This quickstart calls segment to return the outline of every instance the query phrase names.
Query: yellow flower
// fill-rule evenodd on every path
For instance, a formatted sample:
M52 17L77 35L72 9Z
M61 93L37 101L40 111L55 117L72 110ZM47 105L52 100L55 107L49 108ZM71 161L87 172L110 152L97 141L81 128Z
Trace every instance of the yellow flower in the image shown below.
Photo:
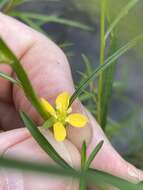
M80 128L85 126L88 120L85 116L78 113L70 114L72 110L71 107L69 109L69 103L70 97L69 93L65 92L62 92L56 99L56 109L54 109L48 101L43 98L41 98L41 104L46 112L48 112L54 119L53 130L55 139L58 141L63 141L66 137L66 131L65 126L66 128L67 123L72 125L72 126Z

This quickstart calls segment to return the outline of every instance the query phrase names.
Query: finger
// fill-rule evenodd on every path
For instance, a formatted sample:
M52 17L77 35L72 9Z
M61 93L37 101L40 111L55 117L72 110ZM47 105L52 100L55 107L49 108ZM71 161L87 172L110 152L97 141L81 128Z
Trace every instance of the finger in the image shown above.
M10 82L0 77L0 85L1 83L0 92L0 100L6 102L10 103L12 99L11 88L12 87ZM6 65L0 65L0 72L3 72L7 74L7 75L11 75L12 73L12 71L10 67Z
M133 182L139 182L143 180L143 172L132 165L123 159L112 146L97 123L90 113L87 113L90 121L90 124L92 128L92 139L88 147L87 154L89 155L96 146L101 140L104 140L104 142L103 146L97 155L92 163L92 167L109 173L120 177Z
M0 14L0 36L6 41L8 45L13 51L16 55L21 61L23 65L26 69L28 73L30 78L33 82L34 87L39 91L38 93L42 96L49 94L48 96L51 97L56 96L55 90L56 88L56 92L63 90L74 91L71 87L72 83L71 77L71 73L66 59L63 53L54 43L44 36L36 32L25 25L7 16ZM69 88L66 81L71 82ZM19 90L16 90L16 94L17 92ZM61 81L63 82L61 85Z
M15 172L11 170L1 170L0 177L1 181L3 182L0 187L1 190L7 189L12 190L32 190L30 189L38 190L42 190L47 189L54 190L58 189L65 190L71 189L72 190L78 190L78 184L74 182L73 183L73 179L67 179L42 175L30 172L26 173L21 172ZM24 129L20 129L9 131L5 133L0 134L0 141L1 145L0 147L0 151L3 156L7 156L16 157L17 159L33 161L39 163L49 163L53 164L52 160L39 146L31 137L27 130L23 128ZM54 140L53 136L50 132L46 131L41 131L50 142L59 154L73 167L79 167L80 158L79 154L77 150L69 141L65 141L64 143L58 143ZM7 142L8 140L9 144Z
M25 27L21 28L22 23L20 26L17 22L17 25L14 20L9 17L4 15L1 12L0 14L0 37L3 38L8 45L14 52L19 59L21 59L20 58L33 42L33 39L32 32ZM5 101L9 101L11 98L11 89L10 82L8 82L5 80L0 78L1 87L0 92L0 99ZM5 65L0 65L0 71L4 72L9 75L13 74L12 73L12 69L9 66ZM34 35L34 30L33 33Z
M14 107L12 103L4 102L5 101L0 101L0 128L2 129L6 128L5 129L9 130L12 128L10 127L17 128L20 126L23 127L25 126L23 125L18 113Z
M29 77L33 84L39 95L40 96L45 97L51 100L54 96L55 98L59 92L64 91L73 91L73 85L71 77L71 73L66 59L62 51L52 42L47 38L23 24L7 16L0 14L0 35L6 42L20 60L23 65L28 73ZM18 109L23 107L27 112L31 106L24 97L22 91L15 87L12 89L15 103ZM1 94L5 94L9 90L2 89ZM33 110L29 112L33 112Z
M23 53L21 59L22 63L27 70L30 78L33 82L34 87L38 91L39 95L45 97L52 102L55 98L59 92L65 91L73 92L73 86L69 67L66 59L62 52L53 43L43 36L34 33L34 39L31 46ZM92 139L100 139L103 138L105 141L106 147L104 144L104 156L103 153L97 163L97 167L102 167L106 171L112 172L118 175L123 177L136 178L141 178L142 176L139 171L135 169L131 166L131 173L129 168L124 175L124 169L126 169L128 165L117 153L111 146L109 142L108 142L100 129L95 122L91 124L94 126L94 131ZM29 28L19 23L14 20L7 17L3 16L4 21L5 19L5 24L10 32L6 32L7 36L11 33L11 39L6 42L12 46L10 47L14 46L13 39L17 39L16 38L18 32L17 28L17 24L20 31L25 27L24 32L26 30L29 36L29 32L33 34ZM24 108L31 113L31 116L35 119L37 119L37 114L31 109L30 111L30 105L23 96L22 92L15 88L14 89L15 102L18 108ZM70 138L75 143L80 147L82 143L79 143L79 139L82 137L86 138L87 133L89 138L90 134L89 130L83 128L81 132L77 132L77 129L69 128L71 129ZM94 145L95 146L97 142L92 140L89 147L89 153L92 149ZM111 157L112 162L107 164L106 152L110 160ZM13 24L16 25L14 34L11 30ZM80 105L76 104L78 110L82 109ZM116 163L118 163L117 166L113 166L114 158ZM103 160L105 164L102 165L100 160ZM85 136L81 134L85 130ZM13 47L13 51L17 49ZM3 37L6 38L4 34L3 33ZM45 49L48 51L43 51ZM121 170L119 167L123 168ZM98 131L96 134L96 130ZM96 163L95 166L96 168ZM111 165L111 170L110 168Z
M9 17L4 15L0 15L0 19L3 22L0 22L1 27L0 33L3 38L15 53L22 63L28 73L29 77L30 78L35 89L40 97L44 97L50 101L53 105L55 99L60 92L67 91L71 94L74 90L73 83L69 66L68 62L65 56L61 50L52 42L44 36L34 31L28 27L21 23ZM28 112L31 117L38 123L41 124L40 117L37 117L37 113L30 104L24 96L21 90L14 86L13 91L13 95L15 104L18 110L22 108L24 111ZM80 131L81 136L88 136L85 138L89 139L90 134L89 129L83 127ZM83 109L80 109L80 105L77 101L74 105L76 112L79 112ZM75 141L79 141L76 138Z
M26 27L21 30L19 30L20 28L18 24L16 26L14 21L12 22L10 17L8 17L0 13L0 37L2 37L6 42L9 46L14 52L19 59L21 57L31 44L32 42L32 34L30 34L30 31L27 31ZM18 128L16 127L21 126L19 121L20 121L12 102L13 100L13 96L12 92L13 90L12 86L10 82L4 79L0 78L0 82L1 86L0 91L0 99L1 103L0 112L0 126L4 129L8 130L10 125L11 126L14 128ZM9 75L12 75L12 70L9 66L0 64L0 71L1 71ZM11 121L13 120L14 121L13 125L11 125ZM11 28L9 31L9 27ZM12 34L16 33L15 34L15 35Z
M34 87L38 91L39 95L47 98L53 101L59 92L67 90L67 91L71 92L73 91L72 78L71 80L70 70L66 60L62 52L50 41L46 38L37 34L34 39L34 43L25 53L21 60L23 64L27 70L30 78L33 82ZM108 155L110 161L111 157L112 163L108 163L106 157L104 157L102 153L101 158L99 157L97 165L100 169L102 166L104 170L123 177L130 178L141 178L142 176L139 171L125 162L110 145L110 144L106 139L102 132L99 128L95 122L94 125L99 132L97 134L94 128L95 132L91 142L89 150L91 150L96 144L93 139L98 139L102 138L105 139L106 147L104 144L104 154ZM18 108L23 107L27 110L29 110L30 106L24 98L22 92L15 88L14 91L15 101ZM80 130L80 133L75 132L73 128L70 129L72 130L71 137L72 141L77 143L80 147L78 139L82 139L80 137L85 137ZM13 25L17 26L17 23L19 29L25 27L19 23L11 19L9 22L9 26ZM16 37L14 33L12 33L14 35L11 35L13 40L7 42L14 45L11 41L15 41ZM31 110L30 112L32 116L36 119L37 115ZM4 17L6 24L8 19L10 18ZM105 164L101 165L101 160L103 160ZM15 29L15 33L18 33L17 27ZM26 27L26 31L29 31L29 28ZM114 162L117 163L116 167L114 166ZM11 30L12 26L8 28L12 32ZM78 109L81 106L77 105ZM34 69L32 68L34 64Z

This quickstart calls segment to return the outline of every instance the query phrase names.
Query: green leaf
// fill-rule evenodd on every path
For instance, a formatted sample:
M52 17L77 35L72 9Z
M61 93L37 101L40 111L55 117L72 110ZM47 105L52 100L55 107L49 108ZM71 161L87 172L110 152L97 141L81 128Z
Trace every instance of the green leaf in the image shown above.
M84 169L86 161L86 150L87 148L85 140L82 145L81 154L81 169Z
M98 85L98 90L97 109L97 118L98 122L105 131L106 123L107 119L108 107L112 93L113 77L114 79L115 67L116 63L113 64L108 69L107 67L106 71L100 74L100 77ZM131 0L122 10L114 21L110 25L106 35L105 36L104 40L106 41L106 39L110 33L112 34L110 39L111 43L109 50L109 55L113 54L117 48L116 45L117 47L115 32L114 30L116 26L119 22L128 12L138 1L136 0ZM108 23L111 20L108 14ZM103 35L102 38L103 40ZM103 64L103 61L102 62Z
M17 80L4 73L0 71L0 77L1 77L13 83L14 84L19 85L17 86L21 87L21 85L20 81Z
M82 54L82 58L84 62L85 66L85 71L86 69L85 74L87 77L91 75L93 71L93 67L91 66L92 64L88 57L86 55ZM94 93L96 91L94 83L94 81L90 81L89 86L90 91L94 90Z
M16 6L27 2L31 2L33 0L14 0L14 2Z
M71 107L71 105L76 98L80 95L84 88L85 89L87 87L91 80L92 80L96 77L100 75L101 72L105 71L105 69L106 69L115 63L115 61L129 50L135 46L137 45L137 43L141 42L142 39L143 41L143 33L140 34L140 35L135 38L119 49L105 61L105 63L99 66L98 67L94 72L93 70L93 73L83 81L73 94L70 99L69 107L70 105Z
M89 100L90 100L92 99L90 98L95 99L95 95L97 94L94 95L91 91L91 93L84 90L83 91L83 92L81 96L79 97L81 102Z
M64 42L59 44L60 48L65 49L63 48L71 47L75 44L71 42Z
M0 166L7 168L17 169L25 171L32 171L44 174L50 174L58 176L74 177L78 178L80 177L80 173L75 171L76 170L65 167L60 167L57 165L52 165L40 163L41 162L37 163L30 161L25 161L12 158L8 157L2 157L1 155L0 160Z
M21 17L20 16L21 20L27 24L34 29L46 35L47 35L45 31L36 23L34 22L30 19L26 17L22 16Z
M102 147L104 142L105 141L103 141L99 142L99 143L91 153L87 161L86 160L85 169L86 171L90 166L95 157L98 153Z
M19 17L23 16L21 17L26 17L32 19L40 20L46 22L56 23L65 25L76 28L83 29L83 30L92 31L93 29L89 26L88 26L85 24L75 21L63 18L53 15L47 15L35 13L25 12L12 11L10 15L13 16Z
M82 54L82 58L86 67L87 75L90 75L92 71L91 63L90 62L88 58L85 54Z
M115 61L121 56L129 50L136 46L138 43L143 43L143 33L142 33L136 37L123 46L119 49L113 54L109 57L107 59L105 62L106 63L110 62L112 59L113 63Z
M85 165L86 161L86 152L87 146L85 140L82 145L81 154L81 171L84 170ZM83 178L82 178L81 176L79 186L79 190L86 190L87 188L87 184L83 176Z
M71 177L75 178L80 179L85 177L89 185L90 184L104 184L102 183L110 184L122 190L142 190L143 188L143 184L139 184L137 185L120 178L106 173L101 171L91 169L87 171L82 172L67 168L64 168L56 166L41 163L37 163L28 161L23 161L11 158L5 157L0 157L0 166L6 168L18 169L18 170L39 172L43 174L52 175L63 177Z
M141 190L143 189L143 185L141 184L134 184L118 177L114 176L110 174L108 174L105 172L100 171L93 169L89 169L88 173L91 181L95 183L101 185L99 184L103 184L103 182L107 184L111 184L111 185L120 189L121 190Z
M0 40L0 63L3 63L1 64L5 63L11 65L15 60L16 62L16 58L15 55L12 54L10 50L7 46L2 39L1 37Z
M0 37L0 63L5 63L10 65L15 73L16 73L17 77L19 80L22 86L23 90L25 94L28 99L36 109L43 118L45 120L47 120L49 118L49 114L46 112L45 111L41 105L39 98L34 90L32 85L25 70L20 62L15 55L10 49L4 41Z
M4 5L9 1L7 0L0 0L0 9L2 9Z
M56 151L48 141L42 134L34 122L28 117L26 113L22 112L20 112L21 117L25 125L30 132L33 137L43 150L57 163L61 166L67 168L71 168L67 163Z
M107 39L110 34L118 24L121 20L121 19L125 17L132 8L137 4L139 0L129 0L129 1L125 7L123 7L123 8L119 13L117 17L115 19L111 24L108 29L105 35L105 39Z
M52 127L55 121L56 120L52 117L51 117L43 124L42 128L43 127L47 129Z
M98 113L100 116L100 120L98 121L104 131L105 129L107 120L108 108L109 104L112 94L112 89L114 78L116 62L114 60L114 63L102 73L102 80L100 92L99 97L100 95L100 110L99 108L100 113ZM116 51L117 47L117 41L115 35L112 35L110 42L111 40L111 42L108 55L109 55L110 58L110 54L111 55Z
M106 41L104 37L105 35L105 22L106 14L107 2L106 0L102 0L101 3L101 8L100 23L100 65L104 65L105 59L105 55ZM97 120L100 125L101 121L100 123L101 120L101 114L100 116L101 110L101 101L102 95L101 97L102 89L103 73L100 73L99 75L98 84L97 99Z

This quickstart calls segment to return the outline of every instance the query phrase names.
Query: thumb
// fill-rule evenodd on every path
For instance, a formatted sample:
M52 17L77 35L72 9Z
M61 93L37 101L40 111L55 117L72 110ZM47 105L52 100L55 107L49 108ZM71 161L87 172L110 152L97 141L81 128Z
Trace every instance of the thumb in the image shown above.
M78 130L73 128L74 127L69 127L68 130L69 138L78 148L80 151L84 139L85 140L86 140L88 145L87 152L87 156L91 155L90 154L99 142L103 140L104 142L103 146L99 152L96 156L92 163L92 167L99 170L103 171L133 182L139 182L143 180L143 172L132 165L123 159L115 149L114 149L102 130L100 126L98 124L95 119L81 104L82 103L77 102L75 105L80 112L87 116L89 121L88 126L85 128L90 130L81 131L83 132L81 133L76 131Z
M74 87L70 68L67 60L63 52L50 40L41 34L35 31L23 24L10 17L0 14L0 34L5 41L6 41L8 45L14 52L26 70L30 79L32 82L33 86L40 97L46 98L50 103L54 104L55 99L60 92L67 91L71 94L74 92ZM14 103L17 109L17 110L21 109L29 114L32 118L34 120L40 125L41 123L41 119L35 110L27 100L21 90L15 86L12 89ZM80 130L81 137L83 136L84 138L89 139L90 135L90 132L88 128L84 128ZM72 138L76 145L81 144L76 135L73 134L78 131L73 132L69 134L70 139ZM79 112L83 110L78 100L73 104L73 109ZM7 90L3 89L3 94L6 94ZM7 115L7 109L5 113ZM82 140L80 137L80 142ZM11 123L8 125L11 126ZM13 114L9 114L9 116Z

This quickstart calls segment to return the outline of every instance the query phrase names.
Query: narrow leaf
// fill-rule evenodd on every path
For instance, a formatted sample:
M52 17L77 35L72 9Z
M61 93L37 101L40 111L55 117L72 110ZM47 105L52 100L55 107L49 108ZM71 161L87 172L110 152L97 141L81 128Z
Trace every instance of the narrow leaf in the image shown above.
M20 112L21 117L25 125L30 132L33 137L43 150L57 163L61 166L63 167L70 168L71 168L67 163L56 151L48 141L42 134L34 122L28 117L26 113L22 112Z
M81 169L85 169L84 168L86 161L86 150L87 148L85 140L82 145L81 154Z
M97 184L103 184L103 182L107 184L111 184L111 185L120 189L121 190L141 190L143 189L143 185L141 184L134 184L118 177L114 176L110 174L108 174L105 172L100 171L93 169L89 169L88 173L91 181Z
M100 65L104 65L105 59L105 55L106 41L104 37L105 35L105 26L106 10L107 6L106 5L107 1L106 0L102 0L101 3L101 8L100 23ZM102 95L101 97L102 89L103 77L103 73L101 73L99 74L98 83L97 99L97 113L96 117L99 124L101 123L100 120L101 122L101 117L100 112L101 114L101 101Z
M86 88L91 80L92 80L96 77L100 75L101 71L102 72L110 66L114 64L116 60L129 50L135 46L137 45L137 43L141 42L142 39L143 41L143 33L141 34L129 42L118 50L111 56L107 59L103 65L98 66L98 68L94 71L93 72L90 76L85 79L76 90L71 97L70 100L69 106L71 106L71 105L76 98L80 95L84 88Z
M24 4L22 3L33 1L31 0L15 0L15 5L17 5Z
M90 166L95 157L98 153L102 147L104 142L105 141L101 141L95 148L91 153L85 165L85 170L87 170Z
M28 99L40 114L43 118L45 120L47 120L49 118L49 114L43 110L43 108L40 103L39 98L36 93L26 72L19 60L18 60L16 56L8 46L3 40L4 39L0 38L0 63L2 63L9 64L12 68L15 73L16 73L17 77L21 84L24 92L26 96Z
M116 62L114 62L111 66L106 69L105 72L102 73L102 79L100 95L100 110L99 108L100 114L99 112L100 118L99 116L100 120L101 121L98 121L100 124L103 130L105 130L107 120L108 108L109 104L112 94L112 88L113 82L115 71ZM112 55L116 50L117 48L117 41L115 35L113 35L111 39L111 42L109 51L108 56Z
M96 170L92 169L88 170L89 171L82 172L67 168L64 168L56 166L40 163L36 163L28 161L23 161L11 158L5 157L0 157L0 166L3 167L8 168L21 170L26 171L33 171L35 172L49 175L49 174L62 177L73 177L79 179L82 177L85 177L88 182L88 184L104 184L102 183L110 184L122 190L142 190L143 188L143 184L134 184L130 182L120 178L101 171Z
M0 0L0 11L2 9L4 5L9 1L7 0Z
M36 30L46 35L47 35L45 31L36 23L34 22L30 19L25 16L26 17L22 16L19 18L31 27Z
M4 73L0 71L0 77L1 77L13 83L14 84L15 84L21 87L21 85L20 81L17 80Z
M16 169L26 171L33 171L35 172L49 175L50 174L57 176L59 176L74 177L78 178L80 177L80 173L75 171L76 170L64 167L60 167L56 165L45 164L38 162L40 163L36 163L31 161L25 161L8 157L0 157L0 166L2 167Z
M24 12L12 11L11 15L13 16L22 17L20 16L24 17L22 16L26 17L25 16L28 18L39 20L41 20L45 22L48 22L61 24L76 28L78 28L84 30L92 31L93 29L89 26L87 26L87 25L80 22L67 19L63 18L53 15L48 15L33 13L28 12Z
M105 35L105 39L107 39L110 33L111 33L121 20L121 19L125 17L128 13L136 4L136 2L137 4L139 0L130 0L127 4L127 5L123 7L123 8L119 13L117 17L115 19L111 24L108 29Z
M86 67L87 75L91 75L89 74L93 71L92 70L91 64L88 58L85 54L82 54L82 58Z
M43 127L47 129L52 127L54 123L55 119L52 117L51 117L43 124L42 128Z

